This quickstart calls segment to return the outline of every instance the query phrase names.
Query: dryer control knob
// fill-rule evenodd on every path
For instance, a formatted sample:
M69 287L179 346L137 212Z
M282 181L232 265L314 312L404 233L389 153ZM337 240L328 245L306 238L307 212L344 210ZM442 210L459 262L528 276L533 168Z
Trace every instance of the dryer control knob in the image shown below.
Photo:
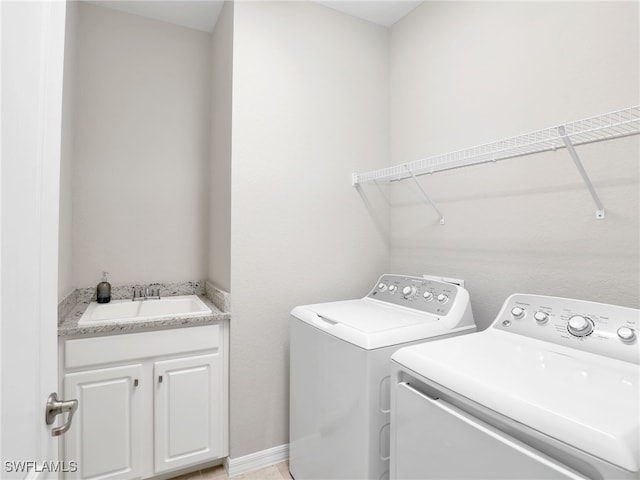
M433 293L429 291L425 291L427 292L424 292L423 297L426 301L431 301L433 298Z
M390 285L388 288L389 292L393 294L394 293L397 291L397 286L395 285Z
M534 314L534 318L538 324L543 324L547 322L549 318L549 315L545 312L539 311Z
M448 301L449 297L445 294L441 293L436 297L437 301L441 303L445 303Z
M377 287L378 291L382 292L386 291L388 287L387 286L385 283L381 282L380 282Z
M618 337L622 340L626 342L632 342L636 337L635 333L633 329L628 327L620 327L617 331Z
M405 299L413 298L416 295L417 291L415 286L408 286L410 285L403 287L402 294Z
M593 330L593 323L587 317L580 315L574 315L569 319L568 326L568 331L572 334L580 337L589 335Z
M523 318L525 314L525 310L523 308L519 307L515 307L511 309L511 314L514 318L519 319Z

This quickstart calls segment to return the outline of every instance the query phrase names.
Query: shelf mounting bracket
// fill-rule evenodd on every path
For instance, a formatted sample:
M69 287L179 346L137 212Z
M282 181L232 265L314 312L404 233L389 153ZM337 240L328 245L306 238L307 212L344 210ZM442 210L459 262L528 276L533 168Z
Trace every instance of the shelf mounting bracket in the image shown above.
M419 189L440 218L439 221L440 225L444 225L445 221L444 217L433 200L432 200L428 194L419 182L412 170L407 167L407 170Z
M564 126L558 127L558 132L574 163L580 174L596 206L596 211L595 213L596 219L605 219L605 209L580 159L570 139L566 134Z

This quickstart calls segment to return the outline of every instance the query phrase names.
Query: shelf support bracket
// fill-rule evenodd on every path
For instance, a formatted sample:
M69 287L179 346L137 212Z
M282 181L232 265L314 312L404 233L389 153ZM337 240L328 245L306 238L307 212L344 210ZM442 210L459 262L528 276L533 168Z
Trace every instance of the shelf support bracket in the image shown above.
M419 189L440 218L439 221L440 225L444 225L445 221L444 217L433 200L432 200L428 194L422 186L412 171L407 167L407 169L411 177L414 181Z
M582 178L596 206L596 211L595 213L596 219L605 219L605 209L580 159L570 139L566 134L564 126L558 127L558 132L562 139Z

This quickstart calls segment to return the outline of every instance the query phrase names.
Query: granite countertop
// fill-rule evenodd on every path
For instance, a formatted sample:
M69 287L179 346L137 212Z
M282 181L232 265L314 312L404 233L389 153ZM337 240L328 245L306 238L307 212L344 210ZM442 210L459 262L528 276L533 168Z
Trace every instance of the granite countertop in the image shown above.
M83 336L108 335L148 330L205 325L230 319L230 313L223 311L214 304L209 297L218 298L220 290L212 293L208 292L209 286L208 284L206 295L204 289L195 292L199 298L212 310L212 314L204 316L166 318L154 320L135 322L127 322L95 325L91 326L79 326L78 321L88 307L91 299L86 297L75 302L59 317L58 332L58 337L71 336ZM174 292L180 294L190 294L187 292Z

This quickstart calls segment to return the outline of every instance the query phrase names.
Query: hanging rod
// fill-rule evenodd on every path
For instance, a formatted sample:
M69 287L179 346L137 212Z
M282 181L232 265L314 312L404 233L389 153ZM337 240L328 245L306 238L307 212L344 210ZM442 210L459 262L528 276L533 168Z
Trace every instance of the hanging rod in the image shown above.
M352 185L374 181L393 181L411 178L410 172L417 176L458 168L549 151L566 148L563 137L569 137L574 147L575 146L633 135L640 133L640 105L561 125L565 131L565 136L560 134L558 126L473 147L364 173L353 173L352 178Z
M572 158L596 205L596 218L600 219L604 218L604 208L586 172L574 147L580 145L640 134L640 106L634 106L620 110L509 138L473 147L360 174L352 173L352 185L375 181L397 181L412 178L440 217L440 223L444 225L444 217L417 180L418 176L474 165L566 148Z

